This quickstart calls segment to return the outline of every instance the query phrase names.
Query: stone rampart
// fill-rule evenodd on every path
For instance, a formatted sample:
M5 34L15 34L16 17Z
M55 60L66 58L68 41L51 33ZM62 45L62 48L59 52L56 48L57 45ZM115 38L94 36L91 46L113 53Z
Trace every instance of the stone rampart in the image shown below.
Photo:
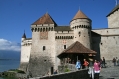
M31 79L89 79L89 77L88 70L84 69L77 71L68 72L57 74L52 75L48 76L44 76L40 78L39 77L33 78L28 78Z

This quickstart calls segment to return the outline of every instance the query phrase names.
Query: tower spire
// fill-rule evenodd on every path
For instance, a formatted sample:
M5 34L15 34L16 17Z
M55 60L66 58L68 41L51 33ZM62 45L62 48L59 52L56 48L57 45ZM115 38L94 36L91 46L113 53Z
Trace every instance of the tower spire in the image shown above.
M22 38L26 38L25 30L24 29L24 33L22 37Z

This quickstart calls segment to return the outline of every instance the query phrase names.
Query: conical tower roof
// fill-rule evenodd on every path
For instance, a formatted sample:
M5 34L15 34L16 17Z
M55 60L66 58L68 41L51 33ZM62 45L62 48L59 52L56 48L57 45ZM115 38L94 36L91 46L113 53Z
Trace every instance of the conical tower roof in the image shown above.
M26 38L26 36L25 31L22 37L22 38Z
M89 19L80 9L76 14L72 20L77 19L81 19L85 18Z
M45 14L40 18L31 25L33 25L46 24L52 24L57 25L50 15L47 13Z

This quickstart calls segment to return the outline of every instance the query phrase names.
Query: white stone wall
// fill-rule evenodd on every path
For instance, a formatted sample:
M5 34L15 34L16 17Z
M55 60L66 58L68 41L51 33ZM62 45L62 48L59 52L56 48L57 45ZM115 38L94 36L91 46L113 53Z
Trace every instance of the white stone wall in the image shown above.
M24 62L29 62L30 55L31 45L27 46L21 46L21 57L20 61L21 63Z
M67 49L73 42L73 39L57 39L56 42L56 54L57 52L56 57L55 63L56 62L57 63L55 68L59 67L57 66L61 64L59 58L58 59L57 55L61 54L65 49L64 46L65 44Z
M33 42L32 47L31 56L32 54L37 56L40 55L45 56L49 56L54 58L55 56L55 50L54 52L55 48L55 36L53 31L49 31L48 34L48 40L40 40L40 32L33 32L32 35L33 40L31 41ZM43 51L43 46L47 47L45 48L47 49ZM52 52L52 53L51 54L51 52Z
M103 36L101 37L100 48L100 52L101 58L104 57L107 59L105 60L111 60L115 57L118 57L119 59L119 36Z
M112 28L119 27L119 9L112 14L107 17L108 21L108 28Z
M102 29L92 30L92 31L97 33L101 35L100 48L100 52L101 58L104 57L107 59L105 60L112 60L113 57L119 57L119 52L118 54L119 50L118 47L119 49L119 28L115 28L117 29L113 28L111 29Z
M29 61L31 48L32 40L28 40L24 38L22 38L21 41L22 41L21 44L21 53L20 62L23 63L21 62L25 63L23 62L27 63L26 62L28 63Z
M22 38L21 41L21 51L20 60L20 64L19 69L22 70L26 72L27 70L30 57L30 54L32 42L31 38L30 40L25 39L27 38Z
M56 56L60 54L64 49L64 45L66 45L66 48L70 46L73 42L73 38L72 39L55 39L56 42L55 46L56 44ZM57 32L59 33L55 33L56 36L72 36L73 37L73 35L72 30L70 33L70 30L68 34L68 31L63 31L63 33Z
M90 49L91 48L90 44L91 40L90 38L91 34L90 36L90 30L85 28L81 28L79 29L75 29L74 32L74 41L78 41L86 47ZM79 34L80 31L80 36Z

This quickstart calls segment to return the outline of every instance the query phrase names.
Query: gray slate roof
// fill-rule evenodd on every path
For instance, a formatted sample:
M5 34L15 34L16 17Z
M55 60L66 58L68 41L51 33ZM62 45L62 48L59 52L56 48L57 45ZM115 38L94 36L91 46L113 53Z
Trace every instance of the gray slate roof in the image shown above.
M22 37L22 38L26 38L26 36L25 31Z

